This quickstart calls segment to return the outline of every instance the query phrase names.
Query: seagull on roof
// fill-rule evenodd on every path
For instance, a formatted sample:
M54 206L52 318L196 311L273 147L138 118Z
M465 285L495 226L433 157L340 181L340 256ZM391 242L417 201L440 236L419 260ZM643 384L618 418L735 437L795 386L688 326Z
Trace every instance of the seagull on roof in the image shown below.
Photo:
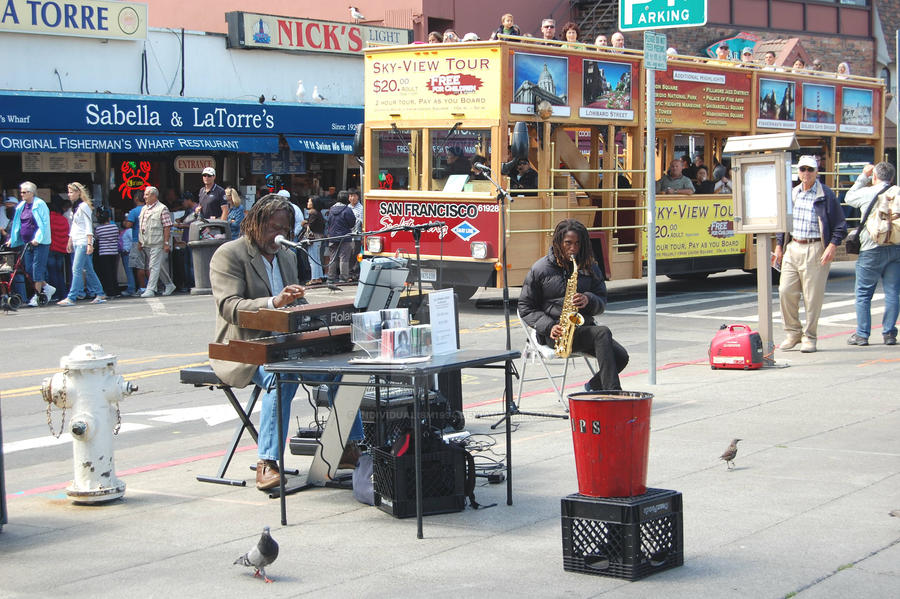
M327 99L326 98L320 94L317 85L314 85L314 88L312 94L312 99L317 102L323 102Z
M365 16L354 6L349 6L350 14L357 24L362 20L365 20Z
M298 85L295 94L296 98L298 102L303 102L305 94L305 88L302 80L298 80Z

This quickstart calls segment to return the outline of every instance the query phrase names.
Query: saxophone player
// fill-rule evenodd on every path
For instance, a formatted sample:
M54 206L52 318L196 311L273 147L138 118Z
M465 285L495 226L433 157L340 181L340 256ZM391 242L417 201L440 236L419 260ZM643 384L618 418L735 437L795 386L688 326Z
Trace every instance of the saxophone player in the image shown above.
M604 312L607 301L607 293L604 278L592 252L588 231L582 223L574 219L565 219L556 226L548 253L532 266L523 284L518 303L518 313L525 323L536 330L539 343L552 347L564 332L559 320L566 301L566 294L574 263L578 269L577 285L573 285L570 303L584 318L584 323L573 330L572 350L594 356L598 362L597 372L585 385L585 391L622 390L618 375L626 366L630 357L625 348L613 339L610 329L595 322L593 317Z

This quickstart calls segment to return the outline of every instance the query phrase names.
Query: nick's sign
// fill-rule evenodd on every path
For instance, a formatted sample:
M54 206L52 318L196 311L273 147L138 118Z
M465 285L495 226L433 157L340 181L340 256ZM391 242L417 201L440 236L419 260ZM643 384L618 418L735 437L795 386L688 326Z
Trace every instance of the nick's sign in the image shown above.
M228 27L228 48L269 49L287 51L320 52L360 55L369 44L388 45L403 45L411 42L411 30L371 26L342 22L331 22L240 12L230 12L225 14Z

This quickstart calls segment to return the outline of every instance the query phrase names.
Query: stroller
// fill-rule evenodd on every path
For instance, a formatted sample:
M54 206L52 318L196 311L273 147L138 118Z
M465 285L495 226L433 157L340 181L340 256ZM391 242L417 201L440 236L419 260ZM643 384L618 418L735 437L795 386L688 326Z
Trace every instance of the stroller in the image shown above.
M22 266L23 253L14 251L2 251L0 254L0 308L5 312L18 310L24 300L19 294L14 291L14 282L17 274L25 275ZM49 301L44 294L39 294L39 302L43 305Z

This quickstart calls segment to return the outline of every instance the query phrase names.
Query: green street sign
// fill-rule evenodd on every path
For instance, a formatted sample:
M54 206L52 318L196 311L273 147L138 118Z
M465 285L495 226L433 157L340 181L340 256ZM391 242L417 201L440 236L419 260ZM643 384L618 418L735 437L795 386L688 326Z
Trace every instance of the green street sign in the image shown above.
M707 0L619 0L619 31L631 31L698 26L704 26L707 21Z

